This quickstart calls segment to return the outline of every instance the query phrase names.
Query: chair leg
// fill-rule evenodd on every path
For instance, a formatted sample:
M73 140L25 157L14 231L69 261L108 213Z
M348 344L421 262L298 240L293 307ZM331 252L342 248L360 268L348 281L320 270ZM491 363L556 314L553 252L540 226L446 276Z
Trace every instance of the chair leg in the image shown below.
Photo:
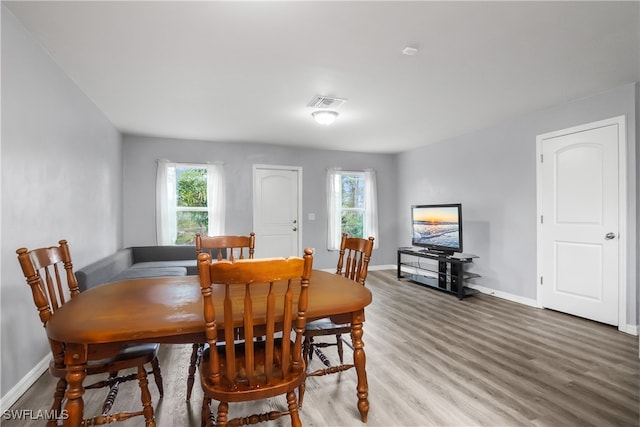
M114 403L118 393L120 384L121 378L118 378L118 372L111 372L109 377L106 382L109 389L108 393L103 404L102 415L105 416L109 413Z
M288 391L286 397L287 395L287 400L289 412L291 419L291 423L292 427L302 427L301 421L299 416L297 399L294 391Z
M66 378L60 378L57 383L56 388L54 392L54 400L52 405L51 410L56 416L56 418L61 415L62 411L62 403L67 386ZM58 424L55 419L47 421L47 427L54 427Z
M306 365L307 364L308 364L310 352L311 342L311 338L305 336L305 338L303 342L303 359Z
M228 418L228 403L226 402L220 402L218 406L218 409L216 423L216 427L226 427Z
M341 364L343 364L343 342L340 334L337 334L336 337L337 343L337 347L340 363Z
M211 399L206 397L203 397L203 401L201 411L201 427L208 427L212 425L211 418L211 408L210 410Z
M300 409L301 408L303 403L304 396L306 389L306 378L305 381L303 381L299 387L298 391L299 397L299 401L298 405Z
M162 376L158 359L157 360L157 357L151 360L152 370L157 388L159 392L159 397L163 397L164 393L163 386L163 380Z
M143 365L138 366L138 371L137 375L140 389L141 389L141 400L143 408L143 412L145 420L146 427L156 427L156 423L154 417L154 411L151 402L151 395L148 386L148 380L147 376L146 369Z
M190 401L191 394L195 379L195 375L196 367L198 363L201 352L202 345L198 343L194 343L193 345L189 368L188 373L187 385L186 402Z
M309 339L308 348L309 348L308 352L308 356L309 360L311 360L313 356L313 352L314 342L313 337L310 337Z

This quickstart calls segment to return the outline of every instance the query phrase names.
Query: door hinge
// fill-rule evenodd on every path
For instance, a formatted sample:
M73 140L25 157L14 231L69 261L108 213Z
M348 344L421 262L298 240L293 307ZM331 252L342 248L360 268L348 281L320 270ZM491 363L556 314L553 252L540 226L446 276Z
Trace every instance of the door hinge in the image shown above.
M540 162L543 163L543 154L540 154Z
M540 276L540 285L543 285L543 278L544 277Z
M543 215L541 215L540 218L540 223L543 224Z

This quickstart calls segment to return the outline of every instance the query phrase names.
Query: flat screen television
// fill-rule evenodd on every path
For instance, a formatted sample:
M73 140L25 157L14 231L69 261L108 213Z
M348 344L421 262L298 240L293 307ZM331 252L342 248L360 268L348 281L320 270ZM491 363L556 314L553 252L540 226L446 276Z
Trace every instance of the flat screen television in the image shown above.
M412 229L412 246L422 247L430 251L448 254L452 254L456 252L462 252L463 247L462 242L462 211L461 204L436 204L432 205L414 205L411 207Z

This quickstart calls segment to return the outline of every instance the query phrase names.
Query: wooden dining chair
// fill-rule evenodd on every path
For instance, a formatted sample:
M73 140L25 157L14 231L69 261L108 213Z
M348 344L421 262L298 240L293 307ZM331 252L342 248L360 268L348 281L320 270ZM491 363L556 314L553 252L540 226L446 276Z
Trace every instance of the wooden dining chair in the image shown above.
M273 420L289 414L292 427L301 426L295 390L304 382L306 369L302 353L302 339L305 328L309 281L313 262L313 250L305 249L303 258L295 257L212 262L209 254L203 253L198 256L198 267L203 301L206 338L209 345L203 354L200 364L200 376L204 395L202 409L202 425L222 427L228 425L235 426ZM286 394L287 410L275 411L228 419L229 403L254 401L273 397ZM216 316L213 297L212 285L223 287L222 315ZM217 338L219 334L216 318L223 323L223 339L219 344ZM218 400L217 415L213 415L210 407L212 399ZM243 332L238 338L238 327ZM259 341L253 337L263 337Z
M87 375L108 374L105 378L85 387L85 389L110 388L104 401L101 414L84 420L84 425L100 425L118 421L123 421L135 416L143 415L147 426L155 426L154 414L149 389L145 364L151 364L155 380L161 397L163 393L163 383L157 356L159 344L138 344L125 346L116 354L90 353L87 365ZM31 289L34 302L42 322L44 326L66 302L80 293L74 272L69 248L66 240L59 240L59 246L30 250L22 247L16 251L19 262L27 282ZM54 400L51 411L58 416L62 415L62 403L67 387L66 375L67 371L64 361L64 342L59 342L49 339L50 348L53 356L49 368L50 375L59 378L54 394ZM110 414L121 383L135 379L138 380L141 391L142 410L134 412L122 412ZM118 377L119 371L135 368L138 372ZM56 420L50 420L46 426L56 426ZM87 315L91 316L91 307L87 307Z
M353 367L354 364L343 364L343 345L342 334L351 334L351 323L345 323L336 324L329 318L323 318L307 323L304 335L303 354L306 364L312 357L314 352L326 367L306 374L309 376L319 376L344 371ZM368 272L368 268L374 244L374 236L367 239L350 237L344 232L342 236L336 273L359 283L364 286ZM332 366L329 360L320 349L336 345L337 349L340 365ZM314 342L314 338L321 336L336 336L336 342ZM304 395L304 386L300 391L300 399L301 405Z
M250 259L254 259L255 241L255 233L251 232L248 236L225 235L215 236L203 236L199 233L196 233L195 238L196 255L205 252L210 254L212 259L219 260L227 259L233 261L236 259L245 259L245 254ZM192 393L193 385L195 381L195 372L199 362L204 347L204 343L194 343L193 347L188 371L186 400L189 401Z
M251 232L248 236L228 236L224 235L216 236L202 236L196 232L196 251L198 254L205 251L210 253L213 259L221 260L226 259L232 261L245 258L245 251L248 258L252 259L254 257L255 241L255 233Z

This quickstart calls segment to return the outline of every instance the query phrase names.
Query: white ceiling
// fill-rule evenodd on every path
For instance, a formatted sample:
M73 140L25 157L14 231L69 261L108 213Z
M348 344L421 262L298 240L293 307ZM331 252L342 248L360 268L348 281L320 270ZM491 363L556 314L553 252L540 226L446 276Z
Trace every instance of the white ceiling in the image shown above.
M490 126L521 114L590 95L626 83L640 80L640 11L638 2L397 2L335 1L301 2L179 2L81 2L4 2L68 75L123 133L229 142L269 143L366 152L398 152ZM317 94L347 99L336 122L328 127L315 124L306 105ZM405 56L401 52L406 45L420 48L417 56Z

